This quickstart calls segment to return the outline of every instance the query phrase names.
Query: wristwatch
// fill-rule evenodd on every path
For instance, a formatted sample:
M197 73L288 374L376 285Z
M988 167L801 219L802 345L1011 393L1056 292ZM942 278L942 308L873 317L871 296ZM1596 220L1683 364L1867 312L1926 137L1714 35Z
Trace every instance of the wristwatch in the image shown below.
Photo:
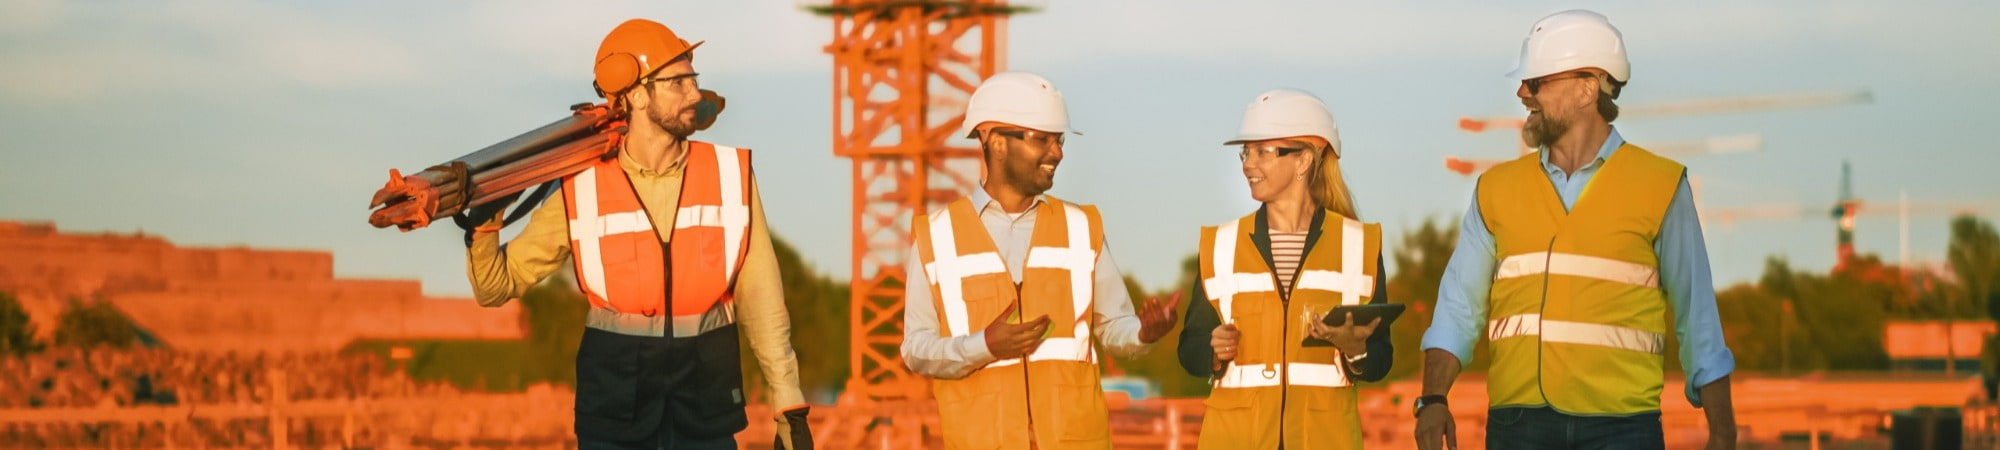
M1443 395L1425 395L1417 398L1413 403L1413 416L1419 415L1425 407L1434 405L1439 406L1447 406L1447 398Z

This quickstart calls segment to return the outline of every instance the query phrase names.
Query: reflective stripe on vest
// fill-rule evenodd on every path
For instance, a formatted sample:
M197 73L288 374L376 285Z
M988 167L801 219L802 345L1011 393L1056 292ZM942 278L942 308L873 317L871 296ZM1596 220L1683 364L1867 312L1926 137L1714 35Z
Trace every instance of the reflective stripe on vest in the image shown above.
M1659 355L1664 353L1664 334L1629 328L1599 324L1541 319L1540 314L1520 314L1489 321L1488 338L1493 341L1519 336L1539 336L1543 342L1553 342L1601 346Z
M1292 362L1284 364L1231 365L1219 377L1214 387L1219 388L1243 388L1280 386L1286 384L1293 386L1344 387L1351 384L1343 368L1335 364L1325 364ZM1290 372L1288 380L1286 372Z
M1548 252L1536 252L1509 256L1500 261L1494 276L1495 280L1546 274L1577 276L1650 288L1658 288L1657 272L1652 268L1644 265L1611 259L1584 255Z
M575 209L576 218L569 220L569 231L578 263L575 267L580 273L579 281L586 292L597 292L598 297L608 303L610 298L602 264L589 263L602 260L601 244L602 238L617 234L647 232L654 230L649 220L645 218L643 210L604 214L599 214L598 170L607 164L600 163L575 176L572 184L576 189L571 207Z
M693 141L687 151L671 246L662 250L660 233L617 159L601 161L565 179L565 202L574 264L579 284L592 305L585 325L621 334L655 336L693 336L734 323L733 286L746 249L749 224L747 150ZM673 286L667 283L667 268L673 267Z
M1664 217L1686 172L1683 166L1626 143L1606 159L1580 195L1568 202L1555 190L1538 154L1530 154L1491 168L1479 180L1475 198L1487 229L1494 235L1494 267L1488 305L1487 335L1494 356L1488 374L1489 407L1545 406L1572 415L1628 415L1659 410L1669 306L1659 280L1656 241Z
M1239 228L1238 220L1219 224L1214 239L1212 265L1216 275L1202 281L1208 299L1221 303L1219 310L1224 322L1232 324L1233 298L1237 293L1254 292L1272 292L1277 290L1271 272L1236 272L1234 255L1236 251ZM1363 240L1365 236L1363 223L1356 220L1335 216L1342 221L1342 268L1348 268L1349 272L1305 269L1302 264L1295 288L1325 291L1341 295L1341 305L1360 305L1363 292L1372 292L1375 285L1374 277L1363 272L1364 246Z
M1296 289L1312 289L1340 293L1342 305L1360 305L1362 293L1372 292L1375 285L1374 277L1363 273L1364 231L1362 222L1348 218L1342 218L1342 267L1350 272L1343 272L1320 270L1301 270Z
M1097 255L1090 242L1089 220L1080 208L1065 203L1062 207L1068 240L1066 247L1030 246L1025 267L1063 270L1069 274L1069 288L1073 311L1077 312L1071 337L1049 337L1027 358L1031 361L1052 360L1097 361L1089 341L1091 334L1091 302L1094 297L1094 271ZM954 336L964 336L979 331L971 326L962 291L966 277L1007 272L1005 264L996 251L959 256L952 216L947 209L940 219L929 222L933 260L924 264L926 275L942 292L945 317ZM1019 364L1022 360L1015 358L995 361L989 368Z
M927 279L940 289L946 323L954 336L970 335L972 331L965 302L963 300L963 280L970 276L1003 273L1008 270L997 252L984 252L968 255L958 255L956 238L951 216L948 210L928 222L935 261L924 263Z
M1374 293L1375 276L1368 273L1368 228L1365 223L1328 212L1325 220L1339 222L1338 270L1332 270L1332 262L1309 252L1300 262L1299 273L1291 294L1294 299L1302 299L1304 295L1325 295L1338 299L1339 306L1364 304L1363 298ZM1242 236L1244 223L1254 223L1254 218L1241 218L1217 225L1206 252L1206 263L1211 271L1203 282L1204 293L1215 305L1223 323L1236 324L1240 296L1249 301L1263 295L1276 295L1278 291L1272 271L1260 264L1255 267L1238 267L1237 258L1252 254ZM1352 384L1343 368L1335 363L1297 361L1305 352L1295 348L1288 357L1294 361L1230 365L1215 383L1216 388L1260 387L1289 385L1300 386L1343 387ZM1268 307L1293 307L1292 302L1281 302L1267 298ZM1274 329L1245 330L1250 333L1279 334ZM1331 245L1322 241L1314 245L1313 249L1325 249ZM1286 367L1290 367L1290 380L1285 379ZM1279 344L1290 348L1296 344L1287 342ZM1284 320L1285 327L1292 326L1289 320Z
M1092 337L1095 266L1103 242L1102 223L1093 207L1068 204L1044 195L1019 224L1033 223L1024 249L1019 241L995 242L980 211L966 198L954 200L944 208L914 218L910 231L915 252L911 276L929 275L927 282L905 287L930 290L932 305L939 313L937 336L948 337L971 336L991 323L1046 314L1051 324L1038 347L1019 358L995 361L955 378L932 378L932 395L937 401L937 422L946 448L1026 448L1036 441L1045 448L1110 448L1108 419ZM1008 259L1001 259L1002 244L1008 245Z

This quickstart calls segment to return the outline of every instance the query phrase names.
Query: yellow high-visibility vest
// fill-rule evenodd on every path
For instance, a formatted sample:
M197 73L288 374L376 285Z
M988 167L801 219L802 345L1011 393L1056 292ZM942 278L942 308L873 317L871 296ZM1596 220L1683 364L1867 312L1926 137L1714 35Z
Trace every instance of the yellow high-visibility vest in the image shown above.
M1259 448L1314 449L1362 449L1356 390L1348 376L1343 355L1334 347L1303 347L1309 315L1324 314L1335 306L1366 304L1375 292L1381 237L1379 224L1366 224L1327 210L1320 226L1320 235L1306 254L1290 287L1277 287L1277 278L1252 239L1256 214L1202 230L1199 261L1204 293L1224 323L1236 325L1241 334L1237 356L1218 377L1206 405L1200 437L1200 448ZM1278 289L1289 288L1289 299L1281 299Z
M1662 386L1667 302L1659 283L1655 242L1667 210L1684 173L1684 166L1627 143L1612 154L1567 212L1536 153L1496 166L1482 175L1477 186L1478 208L1495 240L1496 268L1490 293L1488 334L1494 353L1488 384L1491 407L1548 405L1561 412L1578 415L1627 415L1658 410Z
M1046 315L1053 319L1047 339L1028 357L996 361L959 380L933 380L944 442L947 449L1028 449L1031 435L1036 446L1043 449L1110 449L1108 418L1092 336L1095 267L1104 233L1096 207L1069 204L1046 195L1038 208L1020 285L1015 284L970 200L960 199L918 220L911 231L940 317L940 334L947 337L972 335L1008 311L1018 297L1023 319Z

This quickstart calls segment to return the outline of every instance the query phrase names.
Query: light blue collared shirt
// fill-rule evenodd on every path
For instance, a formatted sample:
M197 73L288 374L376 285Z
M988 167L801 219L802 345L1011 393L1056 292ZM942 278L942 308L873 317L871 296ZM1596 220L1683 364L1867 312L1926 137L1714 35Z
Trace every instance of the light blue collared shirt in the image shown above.
M1687 376L1686 396L1692 406L1702 406L1698 388L1734 372L1734 356L1725 343L1718 314L1711 271L1700 224L1687 179L1683 176L1671 201L1654 246L1659 258L1658 265L1661 286L1672 309L1680 349L1679 357ZM1470 364L1476 340L1483 336L1488 318L1488 301L1496 262L1494 237L1486 227L1476 197L1462 221L1458 242L1442 279L1433 320L1422 341L1422 349L1446 349L1460 359L1461 364ZM1595 158L1570 175L1549 161L1548 151L1541 151L1541 165L1549 177L1566 209L1571 209L1590 180L1625 142L1614 127Z

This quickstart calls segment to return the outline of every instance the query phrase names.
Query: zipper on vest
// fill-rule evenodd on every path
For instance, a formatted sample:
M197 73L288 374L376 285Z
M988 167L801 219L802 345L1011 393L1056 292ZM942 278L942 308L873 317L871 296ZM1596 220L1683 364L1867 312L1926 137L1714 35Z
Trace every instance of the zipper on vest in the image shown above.
M1552 262L1553 254L1553 246L1558 236L1552 236L1546 248L1540 301L1537 310L1537 332L1536 337L1537 341L1536 380L1537 388L1545 403L1553 410L1555 406L1547 394L1544 386L1543 365L1545 361L1542 327L1549 292L1551 288L1550 283L1550 273L1547 269Z
M1027 396L1024 400L1026 404L1025 413L1029 430L1029 442L1035 443L1035 422L1033 412L1033 398L1029 367L1033 350L1022 356L1020 367L1022 371L1023 391ZM1014 282L1017 309L1013 313L1023 321L1026 321L1025 308L1021 293L1022 283ZM1025 269L1023 275L1025 279Z
M1289 350L1289 324L1281 324L1280 356L1278 363L1282 369L1279 374L1280 380L1279 439L1281 449L1283 446L1283 439L1285 435L1285 414L1288 407L1290 367ZM1280 318L1289 316L1289 295L1291 291L1288 285L1280 294L1281 304ZM1278 282L1274 263L1270 273L1274 283ZM1299 266L1303 268L1303 254ZM1294 283L1298 275L1294 273Z

